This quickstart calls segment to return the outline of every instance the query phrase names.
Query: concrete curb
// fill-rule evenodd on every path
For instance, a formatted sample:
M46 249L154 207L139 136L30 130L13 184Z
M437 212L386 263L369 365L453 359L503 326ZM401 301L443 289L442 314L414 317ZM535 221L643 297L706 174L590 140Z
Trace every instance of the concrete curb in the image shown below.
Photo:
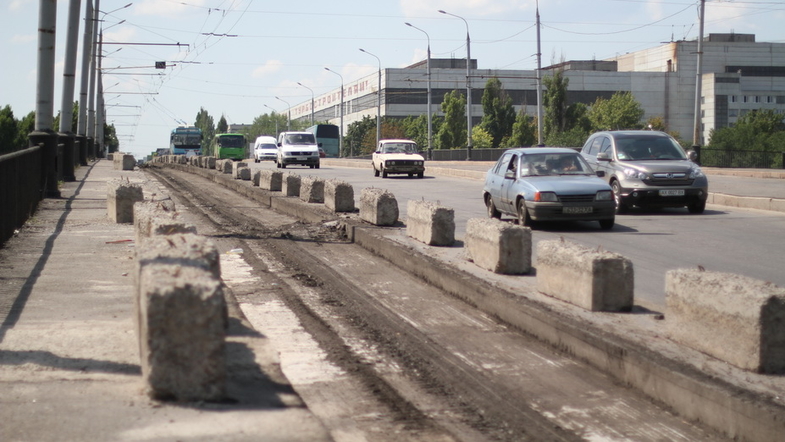
M543 303L509 291L481 278L472 275L386 237L400 230L395 228L374 227L360 221L344 220L347 235L353 242L386 259L408 272L522 331L535 337L557 349L588 363L625 384L672 408L675 412L687 419L704 423L714 429L739 440L762 441L778 440L785 431L785 405L775 402L772 397L742 388L702 372L699 368L663 355L623 336L612 334L592 323L576 318L569 318ZM304 203L295 198L278 198L261 189L250 187L248 183L225 179L219 174L183 166L169 165L180 170L212 177L234 189L245 188L240 192L258 201L270 200L275 210L312 222L339 219L335 214L324 212L306 216L303 211L317 209L318 205ZM277 204L273 201L288 200L288 204ZM228 183L238 183L238 188Z

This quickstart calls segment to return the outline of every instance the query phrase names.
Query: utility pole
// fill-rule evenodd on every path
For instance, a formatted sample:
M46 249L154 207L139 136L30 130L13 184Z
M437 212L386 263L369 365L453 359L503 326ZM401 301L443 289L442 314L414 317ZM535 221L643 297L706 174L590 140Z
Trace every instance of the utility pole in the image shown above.
M59 198L58 181L56 162L57 158L57 134L53 131L55 52L56 18L56 2L49 0L39 0L37 79L35 120L34 131L28 135L30 147L42 145L41 155L42 189L42 197L52 197Z
M699 16L699 33L697 45L696 87L695 92L694 114L693 147L698 157L696 161L700 162L701 134L701 116L700 112L701 108L702 80L702 65L703 43L705 8L705 0L701 0Z
M536 83L537 105L537 128L538 146L544 146L543 136L542 99L541 63L541 42L540 33L541 27L538 0L536 5L537 49L537 60Z
M88 87L90 74L90 57L92 53L93 39L93 26L91 26L93 15L92 0L86 0L84 18L85 24L83 37L82 50L79 108L77 130L77 139L79 146L79 163L83 166L87 166L87 153L88 149L87 132Z
M92 26L93 24L93 40L90 49L91 56L90 61L90 75L88 95L87 125L86 132L88 143L88 157L96 158L95 120L95 101L96 91L95 93L96 77L99 74L96 65L98 56L97 51L97 43L95 38L98 34L98 17L100 5L100 0L95 0L95 5L93 9Z
M81 0L70 0L69 5L68 24L66 40L66 52L64 69L59 131L59 140L64 145L62 167L64 181L76 181L74 170L76 156L75 151L75 138L72 125L73 107L73 99L75 84L76 60L78 44L79 12Z

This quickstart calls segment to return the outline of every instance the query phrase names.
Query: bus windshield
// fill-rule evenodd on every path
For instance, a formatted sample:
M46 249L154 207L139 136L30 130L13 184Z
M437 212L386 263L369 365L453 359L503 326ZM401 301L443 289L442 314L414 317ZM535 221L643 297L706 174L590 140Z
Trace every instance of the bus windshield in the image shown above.
M245 147L245 141L242 135L236 136L224 136L220 137L218 142L221 147L234 148L240 148Z

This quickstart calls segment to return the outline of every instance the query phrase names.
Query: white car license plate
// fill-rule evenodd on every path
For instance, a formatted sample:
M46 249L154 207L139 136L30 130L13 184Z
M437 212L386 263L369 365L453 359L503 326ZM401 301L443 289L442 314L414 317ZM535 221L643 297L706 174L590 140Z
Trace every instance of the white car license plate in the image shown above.
M684 189L677 189L673 190L659 190L659 195L662 196L682 196L686 195Z
M589 206L576 207L572 207L568 206L563 208L563 213L566 214L583 214L592 213L593 211L593 207Z

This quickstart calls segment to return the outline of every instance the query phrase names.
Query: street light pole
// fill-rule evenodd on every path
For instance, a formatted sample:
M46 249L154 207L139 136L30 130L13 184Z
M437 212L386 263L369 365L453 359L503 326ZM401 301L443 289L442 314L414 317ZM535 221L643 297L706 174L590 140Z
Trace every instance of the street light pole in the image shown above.
M287 120L287 131L292 130L290 129L291 113L291 108L288 102L276 96L275 98L285 103L287 106L288 115Z
M341 92L340 115L340 123L339 130L340 134L339 143L339 155L344 153L343 145L344 133L344 123L343 125L344 113L343 105L344 99L344 81L342 75L326 67L324 67L325 70L339 76L341 80Z
M431 95L431 73L430 69L431 61L431 54L429 33L407 22L406 25L422 32L426 35L427 41L427 57L426 66L427 88L427 143L428 159L433 160L432 139L432 134Z
M472 140L472 114L471 109L472 105L471 88L471 82L470 69L471 65L470 44L470 39L468 23L463 17L440 10L438 12L458 18L464 21L467 33L466 38L467 53L466 70L467 107L467 157L467 161L471 160Z
M299 82L297 84L307 89L311 92L312 97L311 104L311 125L315 125L314 114L314 101L315 103L314 96L314 91L310 88L306 86Z
M381 138L381 91L381 62L379 57L361 48L360 47L360 51L372 56L377 59L379 68L378 73L377 101L376 141L376 145L374 150L379 147L379 142Z

